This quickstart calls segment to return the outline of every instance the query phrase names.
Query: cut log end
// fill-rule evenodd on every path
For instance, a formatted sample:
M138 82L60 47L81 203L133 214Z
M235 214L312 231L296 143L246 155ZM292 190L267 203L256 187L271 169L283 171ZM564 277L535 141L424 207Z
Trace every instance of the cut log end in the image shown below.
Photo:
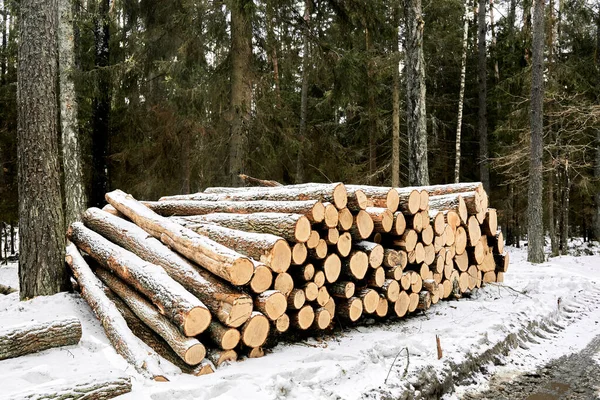
M295 228L294 235L297 240L302 243L308 241L311 233L311 225L309 219L303 216L298 219Z
M308 251L304 243L297 243L293 246L292 250L291 259L293 264L295 265L299 265L303 264L306 260L308 255Z
M283 333L285 332L289 329L290 323L290 319L288 315L287 314L283 314L282 316L275 321L275 328L279 333Z
M192 365L196 365L200 363L204 358L206 354L206 350L203 344L197 343L187 349L184 356L184 360L187 364Z
M328 203L324 205L325 207L325 212L324 221L325 225L329 228L335 228L338 226L339 218L339 213L335 206L329 203Z
M323 264L323 270L325 274L325 277L328 283L332 283L338 280L341 272L341 260L337 254L330 254L325 260Z
M337 245L337 250L340 256L344 257L348 256L352 248L352 238L350 233L346 232L345 232L340 235L336 247Z
M311 327L313 323L315 318L315 314L313 309L310 305L306 305L296 313L291 319L293 325L297 328L301 330L306 330Z
M225 308L227 312L219 319L227 326L236 328L240 326L249 318L251 314L253 309L252 300L249 296L244 296L239 297L232 302L231 306L227 305Z
M255 270L252 278L250 282L250 287L253 292L259 294L264 292L270 288L273 282L273 274L269 268L264 265L259 265Z
M208 327L211 321L211 315L208 309L199 307L194 307L196 308L191 309L185 319L183 327L184 334L189 337L195 336L205 331Z
M253 313L249 320L242 326L241 339L244 344L249 347L258 347L264 344L267 338L269 332L270 326L268 319L264 315L259 312L253 312Z
M230 278L230 282L235 285L244 285L250 282L254 273L254 266L251 260L247 258L239 258L233 262L232 268L229 270L231 271Z
M294 283L293 279L290 274L286 273L278 274L273 285L274 289L279 291L286 296L292 291L294 287Z
M363 303L362 299L355 297L351 298L341 302L340 303L338 308L341 316L349 321L354 322L358 320L361 316L363 312Z
M282 239L276 242L272 249L272 258L269 264L273 272L279 273L286 272L289 267L291 263L292 255L292 251L290 247L286 241Z
M342 209L346 207L348 199L348 194L346 188L344 184L340 183L334 188L333 193L333 202L336 207L341 210Z
M362 239L367 239L372 233L374 229L374 224L373 220L369 214L365 211L361 209L356 216L356 220L355 222L357 230L359 234Z

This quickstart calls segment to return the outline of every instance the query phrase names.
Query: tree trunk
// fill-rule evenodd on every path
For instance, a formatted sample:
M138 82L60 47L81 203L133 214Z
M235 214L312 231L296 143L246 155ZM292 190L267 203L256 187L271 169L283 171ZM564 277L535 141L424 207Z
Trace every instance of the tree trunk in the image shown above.
M34 1L25 0L20 3L18 54L18 172L20 255L19 266L20 298L25 299L41 295L51 295L67 289L69 283L64 264L64 219L61 190L57 125L57 56L56 52L58 16L57 0Z
M299 139L296 166L296 183L301 183L305 181L304 158L304 148L306 140L307 108L308 110L308 88L309 84L308 77L308 70L310 66L310 58L309 54L310 50L308 35L310 19L310 0L305 0L304 5L304 15L305 31L303 37L302 79L301 94L300 112Z
M112 374L107 377L105 373L88 376L88 375L75 378L70 378L67 382L43 384L17 393L10 393L6 399L17 400L48 400L59 399L80 400L91 399L102 400L115 398L123 394L131 392L132 388L131 377L127 376L116 376Z
M531 131L529 185L528 196L528 261L535 263L540 263L544 261L544 255L543 206L542 202L543 192L542 169L543 135L543 109L544 87L543 83L544 55L544 5L544 0L534 0L533 48L531 103Z
M460 180L461 143L462 121L466 74L466 67L468 43L469 9L468 2L466 2L465 7L462 50L461 66L460 85L456 134L455 149L455 161L454 182L459 184Z
M82 224L77 222L72 224L67 233L70 240L104 267L109 269L118 276L146 296L158 307L162 314L166 316L187 336L194 336L204 331L209 325L211 318L210 313L204 304L190 293L181 285L175 281L158 265L149 263L130 252L109 241L100 235L87 228Z
M479 150L480 178L485 190L489 192L489 178L488 155L487 113L487 65L486 42L487 27L486 24L486 0L479 0L478 15L478 79L479 95L478 120L479 142Z
M73 17L73 8L71 0L58 0L59 8L58 43L60 98L60 112L64 183L65 195L65 220L67 227L71 223L80 219L81 212L85 209L86 201L83 179L83 175L77 117L78 107L73 79L72 75L75 69L74 41L75 39L73 29L74 22Z
M598 10L596 16L596 55L595 60L598 82L598 90L600 90L600 66L600 10ZM598 187L595 196L595 223L594 227L595 239L600 242L600 187ZM596 182L600 182L600 128L596 128L596 156L594 172L594 177Z
M239 186L239 174L244 172L248 148L248 126L250 122L252 91L252 73L251 69L252 57L252 33L251 14L254 7L253 2L249 0L230 0L231 22L231 50L230 54L232 67L231 74L230 125L229 160L229 169L230 181L233 186Z
M6 81L7 65L8 61L7 48L7 38L8 28L7 19L8 13L6 4L6 0L3 0L2 5L2 10L0 13L2 20L0 23L0 33L2 36L0 51L0 84L4 85Z
M566 157L562 166L563 177L564 181L562 183L562 196L561 219L560 244L560 251L562 255L568 254L569 223L570 194L570 188L569 161L568 157Z
M367 93L367 109L369 146L369 173L368 178L370 186L376 184L376 160L377 156L376 151L377 129L377 120L375 98L375 89L376 83L373 78L374 72L372 49L372 35L365 22L365 51L367 60L366 67L367 77L366 75Z
M407 33L406 44L406 58L405 71L407 86L407 121L409 164L409 185L429 185L427 146L426 102L425 71L423 49L423 36L424 22L421 7L421 0L404 0L404 12Z
M92 190L90 203L95 206L100 207L105 203L104 195L109 189L109 169L108 160L110 148L110 122L109 124L111 105L111 81L110 72L106 69L109 65L110 17L109 13L110 7L110 0L92 0L93 8L98 8L94 18L96 69L98 78L97 85L97 91L92 101Z
M152 351L149 351L127 326L125 319L115 308L114 303L108 298L104 292L105 287L93 272L83 258L74 244L68 242L66 252L66 260L81 290L81 295L87 302L102 325L109 340L117 352L139 372L156 380L167 381L158 363L158 355Z
M395 25L394 46L393 44L394 54L393 69L392 74L393 77L392 92L392 175L391 184L392 182L392 187L400 187L400 74L399 70L400 56L398 40L399 42L399 27L400 19L399 15L400 11L399 6L396 5L394 9L395 17L394 21Z
M28 354L34 353L56 347L75 345L79 342L82 334L81 322L75 318L71 317L42 323L38 322L30 322L16 326L12 326L4 327L0 332L0 360L18 357Z

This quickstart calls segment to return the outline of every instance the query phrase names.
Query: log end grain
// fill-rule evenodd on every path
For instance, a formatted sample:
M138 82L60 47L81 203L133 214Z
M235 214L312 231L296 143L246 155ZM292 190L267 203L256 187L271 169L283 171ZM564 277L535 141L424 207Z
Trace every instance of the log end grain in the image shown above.
M184 361L189 365L196 365L200 363L204 358L206 354L206 348L200 342L189 347L186 351L184 355Z
M325 260L323 264L323 270L325 274L325 277L328 283L332 283L338 280L341 272L341 260L337 254L330 254Z
M346 232L340 234L337 244L337 250L338 252L341 257L347 257L349 254L352 248L352 238L350 233Z
M291 260L294 265L299 265L303 264L306 260L308 255L308 251L304 243L296 243L293 247L291 253Z
M273 247L271 254L272 254L271 259L269 262L269 265L273 271L277 273L286 272L289 267L291 263L292 257L292 251L289 245L285 240L281 239L276 242Z
M255 268L254 274L249 284L251 289L255 293L262 293L267 290L272 286L273 280L273 274L270 268L264 265L260 265Z
M372 233L374 229L374 224L373 220L369 214L366 211L362 210L356 214L355 224L359 234L362 239L367 239Z
M311 225L309 219L305 216L301 216L298 220L295 227L294 234L295 238L301 243L305 242L309 239L311 232Z
M333 204L327 203L325 205L324 203L325 211L324 222L326 227L331 228L335 228L338 226L339 220L339 213L337 209Z
M210 312L207 308L201 307L193 307L188 313L184 321L183 328L184 334L189 337L195 336L203 332L207 329L210 324L212 318Z
M399 204L400 198L399 200L399 195L397 191L393 189L389 190L386 196L386 205L388 209L392 212L396 212L398 210Z
M345 185L342 183L338 183L335 187L333 191L333 202L336 207L341 210L347 206L348 196L348 194Z
M253 312L251 316L243 326L241 332L241 340L247 347L259 347L263 345L267 338L269 332L270 326L268 319L264 315L259 312Z

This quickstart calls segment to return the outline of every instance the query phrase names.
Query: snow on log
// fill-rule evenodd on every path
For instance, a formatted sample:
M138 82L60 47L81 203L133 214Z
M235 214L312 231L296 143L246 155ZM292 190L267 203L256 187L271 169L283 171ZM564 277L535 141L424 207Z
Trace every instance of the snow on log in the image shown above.
M205 215L182 217L172 217L174 221L186 226L190 224L212 224L242 231L258 233L266 233L281 237L289 241L304 243L309 239L311 232L311 225L309 220L304 216L299 214L279 213L230 214L224 213L215 213Z
M80 340L82 333L81 323L76 317L69 317L53 321L43 322L30 322L13 326L3 326L0 332L0 360L18 357L28 354L38 352L52 348L72 345L76 345Z
M226 326L237 327L244 323L252 311L252 299L202 268L198 268L171 250L154 237L148 235L145 231L134 224L108 214L96 208L89 208L82 216L83 222L90 228L113 242L134 253L141 258L148 262L159 265L173 278L204 303L209 310Z
M252 262L246 257L216 242L198 234L164 217L160 216L136 200L132 196L118 190L106 194L107 201L137 225L181 254L190 259L209 271L235 285L245 285L251 280L254 269Z
M102 268L97 268L96 273L103 283L111 289L136 315L145 324L164 339L177 355L185 362L190 365L197 365L204 359L206 352L204 345L194 338L187 337L180 332L165 316L161 315L155 307L121 280Z
M347 208L354 212L356 212L362 209L364 210L369 204L369 200L363 190L359 189L355 189L354 187L351 189L346 185L348 200Z
M0 399L9 400L50 400L63 399L74 400L85 399L106 400L111 399L127 393L131 392L132 388L131 378L128 376L120 376L113 374L105 374L99 374L89 375L74 378L55 380L29 388L21 392L0 395Z
M389 209L385 208L371 207L366 207L365 212L372 218L374 225L374 232L387 233L391 231L394 223L394 215Z
M384 248L379 244L367 241L361 241L354 244L354 248L361 251L365 252L368 256L369 264L372 268L376 268L382 265L384 257Z
M429 200L430 208L440 211L453 211L458 214L462 223L466 223L468 216L468 211L463 196L460 194L455 194L451 193L451 194L431 196Z
M347 190L353 192L360 190L368 199L367 205L371 207L381 207L388 208L391 212L395 212L398 208L398 193L389 187L385 187L361 185L346 185Z
M81 290L81 295L90 306L102 325L109 340L117 352L139 372L144 375L158 381L168 381L158 363L158 355L146 347L134 334L121 314L115 308L114 303L104 294L104 285L96 276L85 261L74 244L67 242L66 253L66 260Z
M292 201L270 201L266 200L250 201L210 201L190 200L176 201L141 202L146 206L158 214L166 217L173 216L185 216L202 215L214 213L231 213L242 214L272 212L281 213L289 213L305 215L309 219L311 223L319 223L323 221L325 216L325 208L322 202L318 200Z
M287 308L287 301L286 297L280 292L276 290L269 290L257 296L254 299L254 304L257 310L261 312L268 318L273 321L276 320L284 314Z
M198 193L186 195L166 196L159 199L159 201L176 200L194 200L217 201L242 201L259 200L282 201L294 201L317 200L333 203L339 210L347 206L347 192L344 183L339 183L323 184L313 183L293 185L289 185L277 187L231 188L219 188L221 193Z
M145 261L134 254L111 242L78 222L71 225L67 233L70 240L94 259L100 264L111 271L145 295L157 306L162 314L166 316L187 336L194 336L204 331L209 325L211 318L210 313L204 304L173 279L160 266Z

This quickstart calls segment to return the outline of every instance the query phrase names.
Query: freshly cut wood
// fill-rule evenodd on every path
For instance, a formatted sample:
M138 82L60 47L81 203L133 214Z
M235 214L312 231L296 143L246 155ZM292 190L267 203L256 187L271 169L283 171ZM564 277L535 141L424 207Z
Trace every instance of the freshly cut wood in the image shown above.
M474 289L477 285L477 282L479 278L479 272L476 266L472 265L468 268L467 273L469 277L468 289L470 290Z
M422 310L426 310L430 308L432 303L431 299L431 295L429 291L422 291L418 294L419 298L418 305L417 304L417 309Z
M273 273L271 269L265 265L259 262L252 260L255 267L254 273L252 279L248 285L252 291L257 294L263 293L270 288L273 282Z
M81 290L81 295L87 302L102 325L109 340L117 352L141 374L158 381L168 381L158 363L159 357L154 351L150 351L134 334L128 326L124 318L104 292L104 286L92 271L73 243L67 242L66 253L66 260Z
M204 345L194 338L187 337L180 332L165 316L161 315L157 309L134 290L129 287L121 280L102 268L98 268L95 273L102 281L109 288L135 313L137 317L151 329L163 338L167 343L180 358L189 365L197 365L204 359L206 352Z
M338 280L341 273L342 266L342 262L340 258L337 254L334 253L327 256L323 262L318 265L318 268L324 272L327 283L332 283Z
M428 211L429 209L429 193L425 190L421 190L419 194L420 196L420 202L419 207L421 211Z
M502 272L498 271L496 274L496 282L500 283L504 282L504 272Z
M356 212L369 206L369 201L366 195L363 190L359 189L354 189L352 185L352 190L347 184L346 187L348 198L347 208L354 212Z
M287 298L287 304L289 309L293 310L297 310L301 308L305 304L306 298L304 291L304 290L298 288L294 288Z
M420 197L420 191L414 188L395 188L395 190L398 194L398 205L397 209L392 211L399 210L409 215L413 215L420 211L421 198Z
M405 291L404 290L399 293L399 294L398 298L394 305L394 310L397 316L401 318L402 317L404 317L407 313L409 308L410 302L410 298L409 294Z
M281 237L289 241L304 243L309 239L311 232L311 225L309 220L305 216L300 214L280 213L269 213L238 214L216 213L204 215L181 217L171 217L170 219L186 227L194 227L195 224L214 224L233 229L249 232L270 234Z
M494 254L490 252L484 254L484 259L482 263L478 265L477 266L478 269L483 272L495 271L496 269L496 263L494 258Z
M261 347L257 347L255 348L250 348L247 354L248 358L260 358L265 356L265 353L263 348Z
M425 251L422 242L418 242L413 250L408 252L408 262L411 264L420 264L424 261L425 255Z
M452 211L459 216L462 223L466 223L468 216L468 210L465 202L463 198L460 194L448 194L444 195L437 195L431 196L429 200L429 204L430 208L442 211ZM450 220L450 216L451 215L447 214L447 219Z
M483 263L485 256L484 247L480 241L473 247L468 248L467 255L468 253L469 262L476 265L481 264Z
M188 195L166 196L159 199L159 201L176 200L191 200L222 201L226 200L237 201L260 200L283 201L293 201L320 200L324 202L330 202L340 209L345 207L347 203L347 192L343 183L321 184L311 183L307 184L290 185L274 187L236 188L221 188L223 192L217 193L197 193Z
M330 291L332 296L349 299L354 296L355 290L355 286L354 282L348 281L339 281L334 283L329 287L329 291Z
M0 360L11 358L19 357L23 355L34 353L56 347L75 345L81 340L82 330L80 321L75 316L46 322L29 322L12 326L3 326L0 332Z
M382 265L387 268L392 268L397 266L401 264L401 261L400 256L398 251L393 249L385 248L383 257L382 261Z
M419 211L417 214L405 216L406 223L408 228L412 229L419 234L422 230L424 226L422 215Z
M137 225L167 245L186 257L197 263L209 271L235 285L243 285L248 283L252 276L254 269L252 262L238 253L214 241L200 235L171 221L167 218L160 216L141 204L131 196L119 190L105 194L107 201Z
M354 248L360 251L365 252L368 256L369 265L373 268L376 268L382 265L384 256L384 248L379 244L373 242L365 241L361 241L354 244Z
M387 233L391 231L394 223L394 214L390 210L386 208L374 207L368 207L364 210L371 218L374 224L374 232Z
M294 311L290 311L290 322L291 326L301 330L306 330L310 328L314 321L315 315L313 307L309 305L306 305L296 312Z
M442 234L441 236L437 236L437 234L434 238L434 248L436 252L439 252L445 245L445 236Z
M430 265L431 269L435 272L433 273L438 273L443 274L445 266L445 252L441 251L435 255L434 260Z
M350 230L354 221L354 217L350 210L346 208L339 210L338 223L338 229L342 231L346 231Z
M331 323L332 317L328 310L323 307L314 310L314 320L312 326L313 329L318 330L323 330L327 328Z
M428 214L430 219L430 222L436 235L439 235L444 234L443 233L445 226L446 221L445 216L443 211L435 210L429 210Z
M356 297L352 297L348 299L340 299L336 302L336 306L337 314L343 319L348 321L353 322L357 321L361 316L363 312L363 302L361 298Z
M445 246L451 246L455 244L456 234L455 236L455 231L450 225L446 225L444 232Z
M467 271L467 270L469 266L469 260L468 253L464 253L459 255L457 253L454 258L454 262L456 267L459 271L463 272Z
M399 247L403 250L407 252L407 253L414 250L417 244L418 240L418 236L417 232L411 229L407 229L404 233L398 240L394 240L393 243L394 245Z
M224 325L215 320L213 320L207 329L207 333L213 343L217 344L218 347L224 350L230 350L235 348L239 344L241 337L239 330Z
M309 239L307 240L305 244L308 250L309 249L315 249L319 243L320 237L319 233L317 231L313 230L310 233Z
M335 245L337 244L340 237L339 229L335 228L331 228L326 230L323 236L324 240L326 241L328 245Z
M496 209L488 208L486 214L484 221L481 226L482 227L482 231L485 235L490 236L495 236L498 228L497 213Z
M307 301L313 301L317 299L319 290L318 286L313 282L308 282L304 287L305 297Z
M463 293L467 292L469 290L469 286L470 278L468 273L466 272L461 272L459 276L458 284L459 286L460 292Z
M438 291L439 289L439 285L432 279L426 279L428 280L423 280L423 288L427 291L431 293L432 295Z
M443 297L444 299L450 297L451 293L452 295L453 287L453 282L448 279L444 281L443 282L443 289L444 287Z
M438 285L441 284L441 283L443 279L443 275L440 273L433 273L433 279Z
M384 295L380 293L379 298L379 302L377 307L375 311L375 315L378 317L383 318L387 316L389 311L389 305L388 301Z
M308 251L304 243L295 243L292 249L291 259L291 263L295 265L299 265L303 264L306 260L308 256Z
M303 281L311 281L315 274L315 269L313 264L306 264L301 266L295 267L290 270L290 274L296 279Z
M291 291L292 291L294 287L294 283L293 279L291 275L287 273L281 273L276 276L273 286L274 289L281 292L284 296L288 296Z
M494 254L494 258L496 266L496 270L500 272L507 272L509 264L509 253L505 253L503 254Z
M432 244L434 239L434 231L432 225L428 225L422 230L421 235L421 240L423 244L423 245L427 246Z
M398 236L402 235L404 232L407 226L406 219L403 213L399 211L394 213L394 224L392 229L391 234Z
M409 303L408 312L414 312L417 308L418 307L420 298L419 299L419 294L418 292L414 292L409 294Z
M494 234L496 235L488 236L487 239L490 247L493 248L494 253L499 254L505 253L504 252L504 240L502 231L496 231L498 232Z
M141 202L146 206L158 214L166 217L175 216L187 216L202 215L214 213L229 213L242 214L272 212L281 213L288 213L305 215L312 223L319 223L324 220L325 208L320 200L292 201L267 201L263 200L253 201L216 201L180 200L178 201L161 201L155 202L147 201Z
M349 255L352 248L352 238L350 233L349 232L345 232L341 234L340 234L336 247L339 255L342 257L346 257Z
M316 302L321 306L325 306L329 300L331 296L329 294L327 287L323 286L319 288L317 297Z
M366 196L368 200L368 205L372 207L385 207L394 213L398 207L398 195L392 188L375 186L359 185L347 185L348 190L352 191L361 190Z
M82 216L84 223L111 241L132 252L146 261L161 266L167 274L203 302L206 306L223 324L233 327L238 327L245 322L252 312L252 299L204 269L196 267L182 257L172 251L156 239L150 236L142 229L136 225L94 208L89 208ZM260 278L261 274L259 270L257 274Z
M369 214L365 211L361 209L355 217L354 226L355 230L359 239L367 239L373 232L374 228L374 224L373 220Z
M143 260L134 254L120 247L87 228L81 223L77 222L72 224L67 233L69 239L104 267L110 270L147 297L158 307L162 314L166 316L187 336L194 336L204 331L208 326L211 320L210 312L203 303L190 293L180 284L174 280L159 266Z
M335 314L336 305L333 297L330 297L329 301L322 307L328 310L331 316L332 322Z
M287 298L280 292L276 290L269 290L254 297L254 305L256 309L264 314L264 315L271 320L277 320L280 316L284 314L287 308Z
M411 288L412 280L412 272L414 271L405 271L407 272L403 272L399 281L401 286L402 290L408 290Z
M131 392L132 388L131 377L118 375L112 373L108 374L96 374L80 376L74 378L70 377L67 381L63 380L53 381L26 389L22 391L9 393L4 393L0 395L0 399L7 400L39 400L62 399L77 400L96 399L100 400L107 399L111 399L127 393Z
M369 267L368 256L364 252L356 250L352 250L350 254L346 259L342 260L342 272L347 276L351 278L360 280L364 278Z
M356 296L362 299L364 312L369 314L374 313L378 305L379 301L379 296L376 290L365 288L356 291Z
M430 244L422 247L424 247L424 261L423 259L424 264L428 265L428 266L432 264L434 260L436 255L434 245Z
M475 246L479 241L481 237L481 231L479 223L475 216L469 216L467 224L467 246Z
M488 271L483 274L483 283L491 283L496 282L496 272L494 271Z
M461 226L456 229L454 236L455 238L454 242L456 254L462 254L466 250L467 244L468 239L467 241L468 236L466 231L464 227Z
M313 281L317 286L319 288L323 287L325 283L326 279L325 278L325 274L323 271L319 270L317 271L316 271Z
M259 347L264 344L268 336L270 328L269 320L261 313L255 310L251 315L249 319L245 322L240 331L241 335L241 342L248 347Z
M387 299L391 302L397 302L400 292L400 285L397 280L390 279L386 279L381 287L380 293L383 293Z
M370 287L374 287L381 288L385 280L385 269L382 267L378 267L374 269L371 269L368 273L366 279L367 283Z
M310 249L308 250L308 254L309 258L317 260L321 260L327 257L328 249L326 242L322 239L320 239L317 245L314 249Z
M393 279L399 281L402 277L404 272L402 267L401 266L397 266L386 270L385 273L386 278L391 279Z
M274 325L277 332L282 333L286 332L289 328L290 324L290 319L288 315L287 314L283 314L282 316L275 321Z
M238 355L235 350L227 350L209 349L207 352L207 357L218 369L221 365L225 363L229 363L237 361Z
M479 193L486 193L481 182L462 182L460 183L442 184L438 185L422 186L421 189L427 191L431 196L435 196L449 194L468 192L475 191Z
M422 287L422 278L420 274L414 271L410 271L411 275L411 290L413 293L417 293L421 291Z
M324 225L328 228L335 228L338 226L339 218L339 214L338 210L333 204L329 203L324 203L325 211L324 221Z

